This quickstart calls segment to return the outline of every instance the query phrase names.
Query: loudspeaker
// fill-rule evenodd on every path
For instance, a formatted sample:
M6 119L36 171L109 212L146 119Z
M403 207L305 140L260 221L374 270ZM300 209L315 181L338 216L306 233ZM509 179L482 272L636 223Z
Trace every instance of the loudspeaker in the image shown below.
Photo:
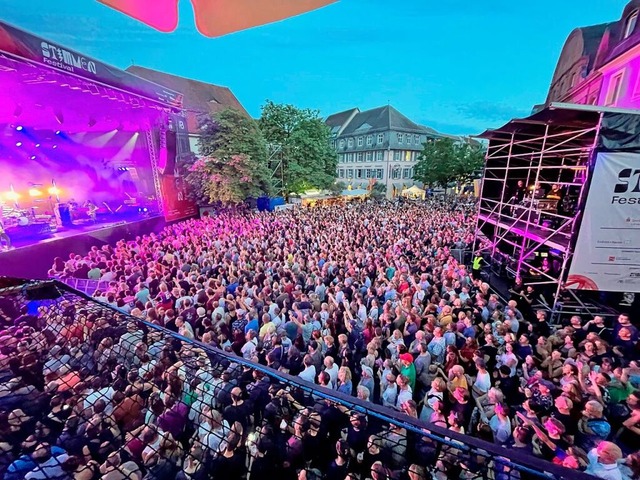
M70 208L68 204L61 203L56 205L61 224L64 226L73 226Z

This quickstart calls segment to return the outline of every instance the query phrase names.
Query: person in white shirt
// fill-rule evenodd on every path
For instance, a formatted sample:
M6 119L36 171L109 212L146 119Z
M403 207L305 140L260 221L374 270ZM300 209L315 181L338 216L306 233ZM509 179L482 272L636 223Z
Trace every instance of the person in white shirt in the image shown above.
M330 382L333 389L336 389L337 385L339 367L335 363L334 359L330 356L326 356L323 361L325 368L325 372L330 376L331 382Z
M304 380L312 383L316 383L315 378L316 380L316 369L313 363L312 357L308 354L304 356L303 363L305 368L298 376Z
M243 358L248 359L252 359L255 353L258 342L256 337L258 336L254 330L249 330L245 336L247 342L242 346L241 351Z
M398 390L396 383L396 376L392 373L388 373L385 378L386 382L386 386L382 393L381 398L383 406L394 408L396 405Z
M486 365L484 359L477 359L475 363L476 367L478 371L476 379L473 385L472 390L474 397L480 397L484 395L488 392L491 387L491 376L487 370Z
M403 411L403 406L407 401L412 400L412 390L409 384L409 380L406 376L402 375L398 375L396 382L399 390L396 401L396 409L402 411Z
M615 444L608 441L602 441L597 446L588 453L589 464L586 470L587 473L606 480L622 480L623 476L618 464L618 462L622 457L622 450Z

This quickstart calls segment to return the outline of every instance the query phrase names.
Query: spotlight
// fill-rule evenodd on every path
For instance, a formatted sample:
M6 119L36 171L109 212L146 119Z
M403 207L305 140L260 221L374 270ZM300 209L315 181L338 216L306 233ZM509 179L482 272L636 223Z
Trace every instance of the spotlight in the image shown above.
M22 146L22 142L18 141L17 143L16 141L16 146L19 147L21 147Z
M54 144L52 147L54 149L58 148L56 147L58 146Z
M20 125L19 124L16 128L17 131L21 131L23 130L23 126Z
M38 144L37 142L35 145L36 148L39 148L40 146L39 142Z
M147 213L148 212L148 208L146 207L144 207L143 210L144 213Z
M31 188L28 193L30 197L38 197L42 195L42 191L36 188Z
M53 186L48 189L48 193L53 196L58 196L60 192L60 190L58 187L54 186Z
M6 198L11 201L17 201L20 197L20 195L16 192L12 190L13 191L6 192L5 195Z
M58 129L55 133L56 135L60 135L61 133L60 129L59 131Z
M31 160L35 160L36 158L35 154L34 156L33 154L30 158Z

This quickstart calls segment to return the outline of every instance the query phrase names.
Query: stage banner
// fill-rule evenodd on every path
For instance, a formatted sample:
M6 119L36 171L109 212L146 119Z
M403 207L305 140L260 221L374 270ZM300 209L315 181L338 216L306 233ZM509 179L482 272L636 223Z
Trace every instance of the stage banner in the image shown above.
M595 290L617 292L640 292L640 154L627 152L598 153L584 213L566 286L572 289Z
M183 99L182 94L122 70L115 68L60 45L36 36L0 21L0 51L5 52L24 59L42 64L60 71L66 72L113 87L130 92L136 93L142 96L169 106L181 108Z
M167 222L170 222L187 218L195 217L198 213L198 208L195 202L189 200L187 193L188 186L182 177L171 175L161 175L160 179L162 184L164 215Z

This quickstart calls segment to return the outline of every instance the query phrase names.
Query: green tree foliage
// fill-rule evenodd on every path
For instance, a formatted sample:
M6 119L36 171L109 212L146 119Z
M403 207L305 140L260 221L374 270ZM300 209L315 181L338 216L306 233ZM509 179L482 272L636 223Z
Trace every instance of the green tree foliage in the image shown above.
M267 144L256 122L235 109L228 108L204 120L201 124L201 136L198 141L199 157L185 166L188 173L186 178L190 185L193 198L202 203L221 201L226 202L241 202L250 197L257 197L271 193L271 176L268 166Z
M438 184L445 187L452 182L465 183L471 180L482 170L484 162L484 153L482 149L466 142L462 143L457 142L450 138L443 138L438 140L425 143L415 167L413 179L428 185Z
M318 111L307 109L300 109L291 105L282 105L267 101L263 107L259 125L268 143L281 146L283 154L284 189L286 194L293 193L300 193L311 188L324 189L330 189L334 182L337 163L337 155L330 146L330 131L320 116Z

